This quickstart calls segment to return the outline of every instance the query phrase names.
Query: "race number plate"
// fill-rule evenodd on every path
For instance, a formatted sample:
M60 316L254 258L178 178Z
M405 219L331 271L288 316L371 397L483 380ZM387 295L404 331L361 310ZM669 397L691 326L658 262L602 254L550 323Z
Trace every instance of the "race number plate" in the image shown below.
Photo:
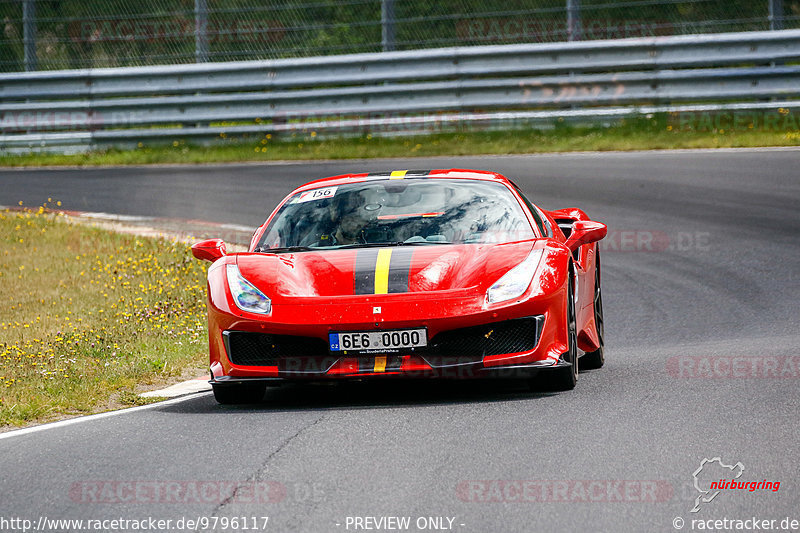
M334 352L363 353L395 353L401 350L418 348L427 346L427 332L425 328L419 329L375 331L363 332L351 332L329 333L330 350Z

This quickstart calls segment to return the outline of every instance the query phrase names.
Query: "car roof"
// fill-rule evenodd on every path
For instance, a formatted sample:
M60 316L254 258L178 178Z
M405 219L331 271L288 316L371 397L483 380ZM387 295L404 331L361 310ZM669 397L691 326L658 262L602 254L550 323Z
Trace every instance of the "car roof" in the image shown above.
M460 179L490 181L511 184L510 180L497 172L463 169L437 169L435 170L401 170L346 174L319 179L308 183L296 189L295 192L308 190L326 186L336 186L345 184L388 179Z

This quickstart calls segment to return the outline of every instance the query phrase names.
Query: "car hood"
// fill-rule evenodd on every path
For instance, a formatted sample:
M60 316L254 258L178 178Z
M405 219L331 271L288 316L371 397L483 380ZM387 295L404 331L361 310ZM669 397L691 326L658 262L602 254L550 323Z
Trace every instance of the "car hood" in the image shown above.
M483 293L506 272L524 260L532 248L535 240L527 240L513 243L495 244L433 245L329 250L274 254L262 253L238 253L237 262L240 274L270 297L322 297L448 291Z

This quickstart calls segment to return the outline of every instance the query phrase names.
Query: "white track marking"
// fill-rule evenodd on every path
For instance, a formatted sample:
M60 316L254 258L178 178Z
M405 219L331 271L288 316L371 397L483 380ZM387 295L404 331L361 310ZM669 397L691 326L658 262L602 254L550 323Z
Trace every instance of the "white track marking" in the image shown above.
M157 408L175 404L206 395L207 393L199 393L197 394L187 395L161 402L119 410L106 412L64 420L2 433L0 433L0 440L6 439L47 430L54 429L71 425L88 422L120 415L130 414L135 412Z
M108 220L118 222L143 222L155 220L155 217L147 216L120 215L101 212L80 212L80 216L87 218Z
M145 398L156 397L172 398L200 392L210 391L211 387L207 377L200 378L186 381L175 384L160 390L148 391L138 395Z

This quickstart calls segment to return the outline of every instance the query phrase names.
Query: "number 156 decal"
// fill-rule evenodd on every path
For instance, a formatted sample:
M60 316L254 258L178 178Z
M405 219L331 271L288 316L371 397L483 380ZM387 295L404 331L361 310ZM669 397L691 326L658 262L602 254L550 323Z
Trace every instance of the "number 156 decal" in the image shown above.
M336 185L335 187L322 188L303 192L293 203L301 203L318 200L329 199L334 197L337 189Z

